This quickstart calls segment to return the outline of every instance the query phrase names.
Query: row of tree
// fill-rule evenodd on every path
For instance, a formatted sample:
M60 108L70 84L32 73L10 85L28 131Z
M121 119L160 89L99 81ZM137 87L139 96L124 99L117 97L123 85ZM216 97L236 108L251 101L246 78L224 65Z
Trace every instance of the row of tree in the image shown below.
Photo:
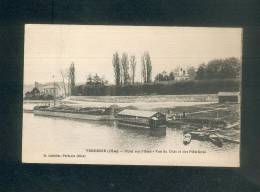
M241 65L241 64L240 60L234 57L230 57L232 58L221 59L217 59L209 61L207 64L201 64L198 69L196 73L196 79L200 80L209 79L220 79L235 78L240 77Z
M114 71L115 83L117 86L122 85L135 84L136 70L136 66L137 62L136 57L132 54L129 59L127 53L123 53L121 57L121 59L117 51L113 55L112 63L113 65ZM142 73L142 77L143 83L148 83L152 82L152 67L151 60L150 56L148 52L143 52L145 53L141 56L142 70L141 68Z
M102 77L101 77L96 73L93 77L90 73L88 76L86 83L86 85L96 86L100 86L108 84L108 81L106 80Z
M175 80L175 76L174 72L170 72L169 75L166 71L162 71L164 72L158 73L155 77L155 81L157 82L164 81L168 81Z
M192 66L187 68L185 71L187 74L190 80L194 80L194 79L198 80L219 79L229 79L236 78L240 76L241 67L241 63L240 60L234 57L230 57L232 58L220 59L215 59L210 61L206 64L204 64L204 63L199 66L197 70ZM167 81L176 80L176 75L180 75L180 71L184 73L184 70L180 70L181 68L179 67L168 73L165 71L158 73L155 77L155 81L159 82L162 81Z
M81 85L77 86L77 95L86 96L123 96L146 95L160 95L193 94L215 94L221 91L239 91L240 87L240 83L241 83L239 79L218 79L214 80L206 81L208 80L198 81L193 80L187 81L174 81L171 83L165 83L159 84L161 83L137 84L137 83L133 85L131 84L123 86L110 85L106 86L91 86Z

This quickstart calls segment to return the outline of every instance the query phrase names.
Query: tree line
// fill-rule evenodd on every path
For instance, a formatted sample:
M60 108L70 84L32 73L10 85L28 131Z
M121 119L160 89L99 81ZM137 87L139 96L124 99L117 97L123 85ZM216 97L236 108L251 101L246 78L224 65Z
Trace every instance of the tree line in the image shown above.
M234 57L229 57L231 58L221 59L215 59L211 60L206 64L200 64L197 70L196 69L196 68L192 66L187 68L185 72L189 77L189 80L200 80L221 79L229 79L236 78L240 76L241 67L241 63L240 60ZM155 76L155 80L156 82L165 81L169 81L176 80L176 78L179 74L180 71L185 71L184 70L179 70L183 68L178 67L169 73L165 71L159 73Z
M107 84L109 82L106 80L102 77L101 77L96 73L93 77L90 73L88 76L86 83L86 85L99 86L103 86Z
M189 81L174 81L169 84L152 83L152 65L150 56L148 52L144 52L140 59L141 63L140 64L141 69L142 83L137 83L135 79L136 75L137 59L133 54L129 58L127 53L123 52L120 58L118 52L114 52L112 62L114 70L115 86L111 85L107 86L108 82L97 74L93 76L89 75L87 79L86 85L92 85L90 86L77 86L76 92L74 88L75 84L75 71L74 64L71 65L69 71L69 87L71 87L72 95L129 95L148 94L167 94L212 93L219 91L225 91L230 90L235 91L239 89L239 80L237 79L240 75L241 67L241 63L239 59L233 57L224 59L217 59L211 60L206 64L201 64L197 69L192 66L185 69L179 67L168 73L165 71L158 73L155 77L155 81L169 81L176 80L181 70L181 72L189 75ZM201 81L195 81L197 80L203 80Z
M136 69L137 61L135 55L131 55L128 59L128 54L124 52L121 57L119 56L118 52L114 52L112 62L114 71L115 83L117 86L124 85L135 84L136 73ZM148 83L152 82L152 67L151 60L149 52L144 52L142 56L141 57L141 74L143 83Z
M179 81L173 81L172 83L160 84L161 83L133 84L135 85L130 84L123 86L110 85L102 86L91 86L81 85L77 86L77 94L75 95L82 96L124 96L147 95L166 95L189 94L216 94L221 91L227 92L232 91L240 91L240 83L241 83L240 79L216 79L214 80L203 80L199 81L195 80Z
M240 60L234 57L230 57L232 58L220 59L215 59L210 61L206 64L201 64L198 69L196 73L196 78L197 80L214 79L220 79L235 78L240 77L241 65L241 64Z

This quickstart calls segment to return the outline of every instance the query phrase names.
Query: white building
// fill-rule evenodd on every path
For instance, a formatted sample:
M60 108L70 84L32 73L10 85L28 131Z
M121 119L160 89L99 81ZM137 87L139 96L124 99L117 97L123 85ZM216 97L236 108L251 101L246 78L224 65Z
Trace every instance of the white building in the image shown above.
M35 82L35 86L40 92L40 94L46 95L50 95L54 96L55 95L57 97L65 97L65 93L66 85L65 88L64 90L64 86L63 83L55 82L55 85L53 81L53 83L49 83L41 84L37 82ZM66 91L67 93L67 90Z
M175 74L175 80L178 81L186 80L190 80L190 77L187 71L187 69L181 68L179 68L177 72Z

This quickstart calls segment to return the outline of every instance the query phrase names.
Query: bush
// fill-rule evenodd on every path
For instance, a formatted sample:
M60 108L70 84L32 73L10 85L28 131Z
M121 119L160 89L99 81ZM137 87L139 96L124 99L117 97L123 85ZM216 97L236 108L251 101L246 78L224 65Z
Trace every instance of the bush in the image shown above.
M154 83L144 84L127 85L121 86L107 86L91 87L83 85L77 87L77 95L83 95L87 96L89 95L98 96L103 96L107 95L116 96L151 95L157 94L158 95L166 95L189 94L215 94L221 91L240 91L240 79L220 79L218 80L198 80L180 81L172 82L169 84Z

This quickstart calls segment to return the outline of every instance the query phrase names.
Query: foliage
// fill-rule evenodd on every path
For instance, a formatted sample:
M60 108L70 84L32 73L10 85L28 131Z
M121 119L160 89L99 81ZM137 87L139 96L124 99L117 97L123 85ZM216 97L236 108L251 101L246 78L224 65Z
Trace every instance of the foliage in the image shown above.
M114 71L115 83L116 85L120 85L120 76L121 78L120 71L120 61L119 56L117 51L114 55L113 53L113 60L112 60Z
M145 59L143 54L141 57L142 70L141 68L142 74L143 83L146 83L147 81L147 73Z
M144 83L148 83L152 82L152 67L151 60L149 52L144 52L144 53L141 58L142 68L142 75L143 81Z
M157 82L164 81L168 81L175 80L175 77L174 72L170 72L168 76L168 73L165 71L164 71L160 73L155 76L155 81Z
M146 67L147 73L147 78L146 82L148 83L152 82L152 68L151 59L149 53L150 52L147 52L143 53L145 54L144 58L145 58Z
M204 63L200 65L197 71L196 75L196 79L200 80L201 79L206 79L207 75L206 77L206 67L207 67Z
M131 81L133 85L135 83L135 79L136 67L136 59L134 55L133 54L130 58L130 62L131 74Z
M123 72L122 70L123 74L123 84L129 84L129 66L128 55L125 53L122 54L121 63L122 68Z
M196 75L196 71L195 67L192 66L188 68L187 71L188 75L189 75L191 80L195 79Z
M196 76L196 79L200 80L205 79L221 79L234 78L238 78L240 75L241 66L241 62L237 58L231 57L232 58L221 59L217 59L209 61L207 65L203 64L199 66Z
M117 51L113 56L112 62L114 70L115 84L116 86L123 85L133 84L135 83L136 71L136 67L137 61L136 63L136 58L134 55L130 56L130 59L128 59L128 55L124 52L122 55L121 60ZM141 57L141 68L142 66L141 72L143 83L148 83L152 82L152 67L151 60L150 56L148 52L144 52L144 53Z
M102 78L97 74L96 73L94 77L91 76L91 74L89 74L87 80L86 85L93 86L101 86L107 84L107 81Z
M75 95L75 67L73 62L72 62L70 67L69 70L69 82L71 91L71 95Z
M62 79L62 87L64 91L65 96L68 96L69 95L67 91L66 83L65 82L65 78L66 78L63 71L61 69L60 71Z
M154 94L163 95L189 94L215 94L221 91L240 91L240 79L217 79L215 80L199 80L177 81L173 81L173 83L167 84L159 83L161 82L155 83L137 84L131 85L131 84L123 86L108 86L92 87L81 85L83 86L78 86L78 95L106 95L117 96L146 95L150 95Z

